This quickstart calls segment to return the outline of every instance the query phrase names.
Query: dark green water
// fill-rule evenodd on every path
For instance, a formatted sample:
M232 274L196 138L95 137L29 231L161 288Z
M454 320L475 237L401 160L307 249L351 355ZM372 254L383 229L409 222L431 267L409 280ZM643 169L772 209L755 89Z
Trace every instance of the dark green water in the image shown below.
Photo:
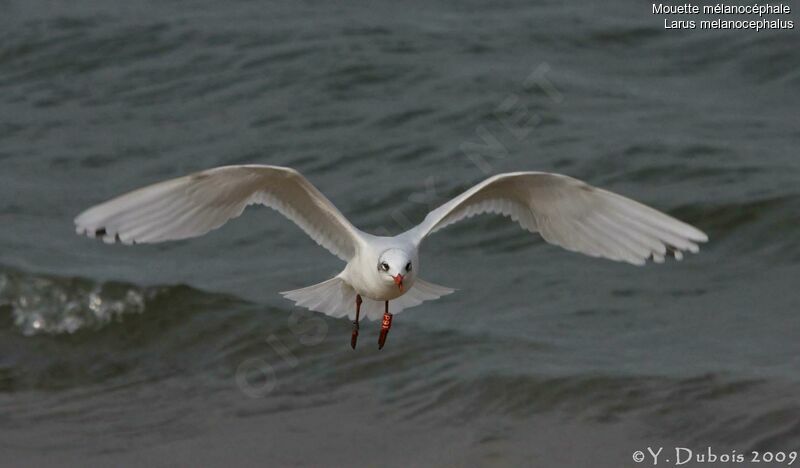
M800 188L800 126L800 44L797 31L664 31L648 5L625 2L375 3L237 2L0 1L0 466L629 466L632 452L650 445L783 450L800 449ZM256 209L202 239L152 246L108 246L75 236L71 219L82 210L128 189L213 166L239 163L279 164L298 168L355 223L371 233L401 232L431 209L492 173L522 170L560 171L640 200L702 228L712 241L683 261L637 268L567 253L499 218L483 217L446 229L431 239L422 252L423 278L459 289L458 293L397 315L386 349L376 351L378 324L364 324L357 352L349 349L350 324L295 310L276 293L326 280L343 266L270 209ZM510 109L523 111L523 127L504 125ZM469 149L489 141L495 153L472 157Z

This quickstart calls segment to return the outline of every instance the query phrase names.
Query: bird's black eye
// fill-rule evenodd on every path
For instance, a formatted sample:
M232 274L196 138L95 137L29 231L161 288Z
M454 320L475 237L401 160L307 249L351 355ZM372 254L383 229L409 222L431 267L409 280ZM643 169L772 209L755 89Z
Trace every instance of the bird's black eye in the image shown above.
M406 268L405 266L406 271L410 272L412 268L412 265L410 261L406 266Z
M380 269L385 272L388 272L390 267L389 267L388 263L384 262L382 262L379 266Z

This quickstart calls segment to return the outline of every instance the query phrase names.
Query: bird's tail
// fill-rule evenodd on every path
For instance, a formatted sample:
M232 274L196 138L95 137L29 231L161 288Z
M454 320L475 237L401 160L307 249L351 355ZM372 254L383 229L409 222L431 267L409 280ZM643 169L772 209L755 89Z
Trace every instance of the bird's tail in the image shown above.
M347 317L351 320L355 320L355 308L356 292L347 282L338 276L324 282L304 288L280 293L299 306L334 317ZM417 279L416 279L412 288L402 296L390 302L390 312L397 313L403 310L420 304L425 301L434 300L451 293L456 290ZM382 302L372 300L364 297L361 309L361 315L371 320L380 320L384 311L384 306Z

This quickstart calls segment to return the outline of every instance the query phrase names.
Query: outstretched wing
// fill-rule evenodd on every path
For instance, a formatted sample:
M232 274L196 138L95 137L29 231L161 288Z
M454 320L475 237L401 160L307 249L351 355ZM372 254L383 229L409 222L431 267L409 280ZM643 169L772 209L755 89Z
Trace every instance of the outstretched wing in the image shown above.
M672 217L625 197L589 185L579 180L563 175L539 172L497 174L429 213L421 224L406 233L417 245L428 235L458 221L483 213L496 213L510 217L530 232L539 232L546 241L572 251L642 266L649 257L661 263L668 251L681 260L683 251L698 252L698 243L709 240L703 232Z
M215 168L149 186L129 193L89 209L74 219L78 233L102 239L110 243L117 241L127 244L138 243L153 243L199 236L219 227L229 220L239 216L248 205L261 204L276 210L297 224L315 241L343 260L348 261L354 255L361 235L328 199L297 171L289 168L260 165L241 165Z

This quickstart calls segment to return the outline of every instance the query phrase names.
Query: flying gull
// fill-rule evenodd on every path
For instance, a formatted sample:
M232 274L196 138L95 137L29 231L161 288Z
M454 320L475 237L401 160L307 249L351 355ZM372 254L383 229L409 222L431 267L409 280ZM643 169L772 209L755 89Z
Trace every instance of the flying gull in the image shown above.
M531 233L539 233L545 241L571 251L642 266L649 259L661 264L669 254L680 261L684 251L698 252L698 243L709 240L703 232L670 216L632 200L565 175L541 172L522 172L499 174L487 179L430 212L419 225L394 237L370 235L354 227L330 201L299 172L291 168L263 165L235 165L215 168L141 188L86 210L75 219L77 232L111 243L152 243L200 236L239 216L248 205L259 204L275 209L295 223L316 242L347 263L341 273L320 284L280 293L298 305L334 317L347 317L354 321L350 345L355 348L362 314L371 320L382 319L378 349L383 348L394 313L449 294L455 290L420 279L418 250L427 236L449 225L482 213L494 213L509 217Z

